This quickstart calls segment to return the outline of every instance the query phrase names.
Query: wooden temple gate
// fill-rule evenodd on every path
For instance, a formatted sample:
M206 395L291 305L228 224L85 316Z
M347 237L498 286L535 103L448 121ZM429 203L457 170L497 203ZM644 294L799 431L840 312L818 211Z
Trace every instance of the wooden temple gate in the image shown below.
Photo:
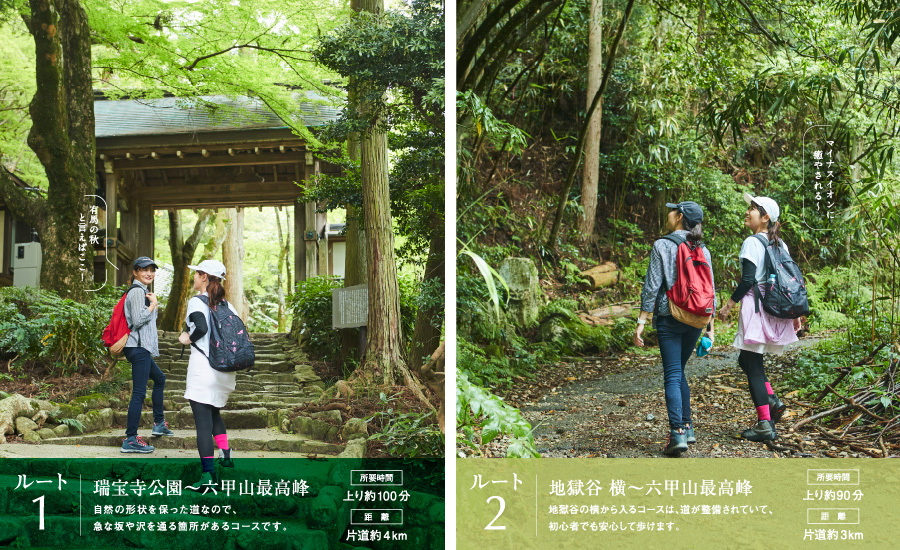
M107 248L118 270L105 261L104 249L98 249L98 262L104 264L110 281L123 285L130 278L132 260L139 256L154 256L154 210L220 208L237 208L294 206L294 272L297 281L327 273L327 217L317 212L315 202L298 203L303 184L319 173L339 173L339 168L315 157L303 141L262 105L251 100L236 102L223 97L205 97L205 101L218 104L236 104L243 112L222 119L212 117L206 108L189 108L175 98L144 100L95 100L98 195L104 195L108 209ZM337 117L337 110L303 103L304 122L309 126ZM96 280L104 281L101 269ZM117 213L121 216L120 228L116 221Z

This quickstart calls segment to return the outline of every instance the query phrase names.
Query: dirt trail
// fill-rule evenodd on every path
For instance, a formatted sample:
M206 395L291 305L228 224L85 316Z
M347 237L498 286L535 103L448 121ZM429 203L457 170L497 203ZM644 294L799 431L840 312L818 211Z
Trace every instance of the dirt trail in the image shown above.
M509 403L519 408L526 419L535 427L534 437L537 448L543 457L663 457L662 450L668 431L668 426L662 381L662 368L659 356L624 353L612 360L559 366L571 371L559 387L551 388L534 386L506 396ZM801 450L771 449L764 444L745 441L737 436L756 419L746 379L737 363L738 351L728 345L714 348L705 358L692 357L687 366L687 376L691 391L691 402L697 441L683 457L722 457L825 456L821 444L815 444L813 435L788 433L787 427L795 421L802 411L787 398L788 410L779 426L780 441L788 441ZM766 356L766 368L774 388L781 395L791 390L781 385L781 373L799 348L814 344L819 338L810 337L792 345L784 356Z

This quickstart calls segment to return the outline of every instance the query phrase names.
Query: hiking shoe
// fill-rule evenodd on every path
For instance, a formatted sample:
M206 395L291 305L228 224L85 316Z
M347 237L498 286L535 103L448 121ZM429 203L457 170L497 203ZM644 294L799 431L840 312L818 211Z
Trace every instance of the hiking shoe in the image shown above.
M228 468L234 468L234 462L232 456L232 449L230 448L226 450L219 449L219 456L215 459L215 464Z
M786 404L779 399L776 394L768 395L768 400L770 411L771 418L773 422L778 422L781 420L782 416L786 409Z
M175 436L174 432L169 429L167 421L164 421L158 424L154 423L153 428L151 434L153 436Z
M121 449L121 453L150 453L154 451L156 447L149 445L139 436L131 436L124 439Z
M759 420L754 426L742 432L741 437L748 440L757 442L772 441L776 439L777 433L774 427L774 422L770 420Z
M207 471L203 471L198 482L184 488L192 490L205 494L207 491L212 490L215 494L218 484L213 473Z
M686 443L690 445L696 443L696 440L692 424L685 424L684 429L685 434L686 438Z
M687 445L685 430L681 429L672 429L669 434L666 446L663 452L667 455L672 456L678 456L682 453L688 450L688 443Z

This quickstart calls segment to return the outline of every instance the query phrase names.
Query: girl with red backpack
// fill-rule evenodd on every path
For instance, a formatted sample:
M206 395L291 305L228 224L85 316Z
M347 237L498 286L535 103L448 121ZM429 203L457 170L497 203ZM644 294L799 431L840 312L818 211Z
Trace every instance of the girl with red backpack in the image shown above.
M149 378L153 380L154 386L152 391L153 425L151 436L174 436L164 419L163 398L166 377L152 358L159 356L157 327L156 322L158 313L155 293L150 292L149 286L154 279L157 266L150 257L139 257L133 263L133 270L131 286L123 299L123 310L129 333L123 349L124 355L131 365L132 377L132 394L127 415L126 436L121 448L121 453L150 453L156 449L152 446L147 444L137 433Z
M688 450L688 445L696 442L691 414L690 392L685 373L685 366L695 348L704 326L711 344L714 340L714 328L712 318L716 305L710 252L702 243L702 231L703 209L696 203L689 200L676 204L668 203L667 229L672 232L655 242L651 251L650 261L641 295L641 308L634 337L634 344L640 347L644 345L641 335L648 316L653 312L653 324L656 329L663 363L665 396L670 430L664 453L671 456L677 456Z
M179 341L186 346L191 346L191 354L189 359L184 397L188 400L192 410L196 427L198 451L201 458L202 472L200 480L187 488L198 491L217 486L214 465L217 461L224 467L234 468L224 422L220 414L236 384L236 372L224 372L212 368L209 359L211 309L216 310L227 308L237 315L231 304L224 300L225 291L221 283L225 280L225 265L215 260L204 260L198 266L188 266L194 270L193 289L200 293L189 300L186 318L188 331L180 334ZM215 462L213 452L213 439L220 451L220 457Z
M720 320L725 321L734 305L740 301L739 323L733 346L740 350L738 362L747 377L751 394L757 413L757 423L741 434L743 438L753 441L770 441L777 437L775 423L779 421L786 407L774 393L765 372L763 361L765 353L783 354L785 345L798 341L796 332L800 327L800 319L779 318L768 313L759 301L760 296L764 297L769 276L766 267L767 247L780 247L788 261L787 246L780 237L778 220L780 212L778 204L770 197L754 197L745 192L743 197L749 206L743 224L754 233L743 242L739 256L742 267L742 277L730 299L718 312Z

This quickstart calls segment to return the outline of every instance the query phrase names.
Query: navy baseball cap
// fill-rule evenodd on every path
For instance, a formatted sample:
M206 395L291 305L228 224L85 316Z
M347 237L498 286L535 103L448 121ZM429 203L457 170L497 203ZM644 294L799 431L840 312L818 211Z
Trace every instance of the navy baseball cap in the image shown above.
M685 227L690 228L703 221L704 214L700 205L692 201L684 201L676 204L667 202L666 207L679 211L684 217Z
M134 260L133 265L133 269L145 268L149 266L153 266L153 267L158 269L157 265L152 259L148 257L143 256Z

